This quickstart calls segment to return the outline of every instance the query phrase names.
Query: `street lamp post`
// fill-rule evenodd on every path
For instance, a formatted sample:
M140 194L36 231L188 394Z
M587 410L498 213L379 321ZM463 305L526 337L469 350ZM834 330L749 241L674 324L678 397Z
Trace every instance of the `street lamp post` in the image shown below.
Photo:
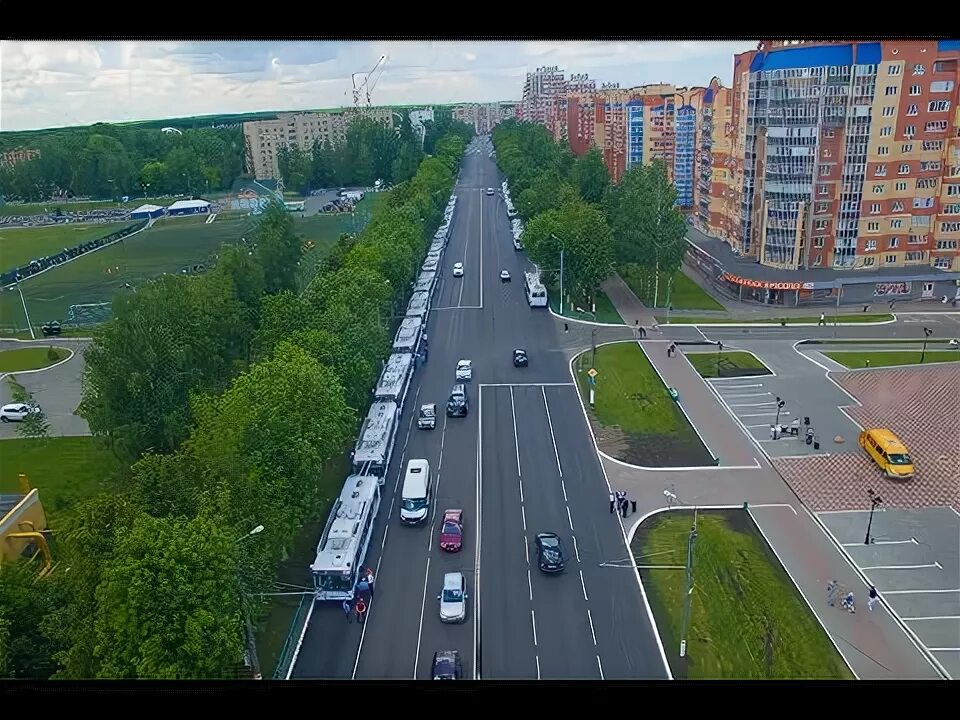
M775 427L779 427L779 418L781 411L785 404L785 401L778 396L776 398L777 405L777 409L775 423Z
M721 377L720 376L720 367L721 355L723 347L722 341L717 340L717 378Z
M871 505L864 543L865 545L869 545L871 541L871 532L873 515L878 505L882 504L883 502L882 498L878 495L872 489L868 489L868 497L869 495Z
M29 314L19 279L18 278L16 285L21 301L29 331L32 339L35 340L36 338L35 332Z
M592 369L596 367L596 342L595 338L599 328L594 328L591 332L592 358L591 365Z
M554 234L551 233L551 237L561 243L560 256L560 302L559 307L560 315L563 316L564 296L564 263L565 241L561 239Z
M923 344L920 361L920 365L924 363L926 346L927 346L927 339L934 333L930 328L923 328L924 335Z
M256 647L255 635L250 616L247 599L247 593L243 590L242 580L238 584L241 606L244 616L245 631L247 648L247 653L250 659L255 679L263 679ZM246 534L234 541L236 545L251 537L258 535L265 529L262 524L256 526Z
M694 587L694 555L695 547L698 536L697 528L698 514L698 508L694 505L694 521L687 538L687 553L685 567L685 587L679 656L685 658L688 632L692 613L692 595ZM681 503L676 493L664 488L663 494L667 499L668 507Z

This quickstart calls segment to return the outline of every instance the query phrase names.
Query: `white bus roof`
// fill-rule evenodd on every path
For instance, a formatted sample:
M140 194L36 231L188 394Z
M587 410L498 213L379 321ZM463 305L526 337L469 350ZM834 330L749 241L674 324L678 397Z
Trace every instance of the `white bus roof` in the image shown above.
M413 352L416 348L418 344L422 325L422 320L420 317L412 316L404 319L401 323L396 334L393 346L393 351L406 352Z
M409 353L395 353L390 356L381 373L375 392L376 398L396 401L402 394L412 366L413 356Z
M413 288L414 293L423 292L428 293L432 290L436 275L436 273L430 272L422 272L418 278Z
M354 455L354 464L361 465L365 463L382 464L388 455L393 436L393 426L396 421L397 410L398 406L396 402L386 400L373 403L363 424L360 437L356 445Z
M340 495L333 507L323 534L318 545L314 563L310 566L313 572L328 570L343 571L349 570L357 549L366 514L370 512L378 487L377 477L352 475L346 479Z
M532 288L538 289L543 287L540 278L539 272L526 272L525 276L527 284Z
M420 317L426 313L429 303L430 298L428 292L418 291L412 294L407 311L407 316L415 316Z

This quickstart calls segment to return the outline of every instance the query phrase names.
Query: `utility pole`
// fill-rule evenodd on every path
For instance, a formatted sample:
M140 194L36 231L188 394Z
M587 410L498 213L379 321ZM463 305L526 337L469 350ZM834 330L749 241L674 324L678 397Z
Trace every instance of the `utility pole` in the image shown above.
M868 494L871 505L870 511L864 544L869 545L871 541L872 518L877 507L883 502L882 498L878 495L872 489L868 489Z
M31 337L34 341L36 338L35 332L30 318L25 300L19 280L17 280L16 285L22 304Z
M697 537L697 510L695 507L694 516L694 523L688 536L686 567L686 576L684 606L681 634L680 657L685 657L687 641L687 636L689 629L692 610L692 594L694 587L694 554Z
M920 364L923 364L925 359L925 353L927 345L928 338L933 334L932 330L928 328L923 328L924 335L923 344L920 361Z
M561 316L563 315L564 299L564 286L563 282L564 276L564 249L562 245L560 252L560 303L559 307Z

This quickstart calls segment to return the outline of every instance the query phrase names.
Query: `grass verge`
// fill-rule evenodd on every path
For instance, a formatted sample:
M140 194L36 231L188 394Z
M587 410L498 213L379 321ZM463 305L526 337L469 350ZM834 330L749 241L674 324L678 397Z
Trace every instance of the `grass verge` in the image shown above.
M648 519L635 534L631 549L638 563L677 566L681 569L640 569L674 676L679 679L853 679L852 674L745 511L699 511L694 550L693 593L685 659L679 658L686 581L685 570L688 535L693 521L690 512L661 513Z
M921 360L921 350L905 350L861 352L824 352L826 356L839 363L849 368L884 367L920 364ZM923 355L924 363L951 362L960 362L960 352L953 350L929 350Z
M586 312L581 313L568 306L562 317L583 321L622 325L624 322L607 295L598 289L595 299L596 313ZM554 313L560 314L559 303L559 292L558 287L547 287L550 306ZM584 307L590 307L586 301L574 302L575 306Z
M787 325L806 324L817 324L820 320L819 316L787 317L769 317L760 319L750 318L742 318L674 315L670 317L670 324L685 324L689 325L710 324L743 324L780 325L783 320ZM865 314L861 313L826 317L826 325L841 324L858 324L885 322L895 319L889 314ZM662 324L667 324L667 316L657 316L657 320Z
M19 372L44 368L54 364L69 356L70 351L60 347L31 347L0 351L0 373Z
M653 309L655 296L657 308L666 308L668 303L676 310L699 310L724 311L725 307L710 295L692 279L679 270L672 274L664 272L659 273L659 284L654 271L635 264L628 263L622 265L617 269L620 276L643 303Z
M115 457L100 440L91 436L5 439L0 446L4 458L0 466L0 493L20 493L18 474L25 473L31 486L39 489L40 497L51 525L56 528L58 517L77 501L109 489L109 483L120 469Z
M5 227L0 230L0 271L7 271L39 258L56 254L66 248L71 248L83 243L107 236L135 223L131 222L111 222L107 223L81 224L70 223L39 227Z
M718 353L705 352L683 353L702 377L707 378L752 376L767 375L771 374L768 368L751 353L740 351L730 351Z
M677 405L669 396L667 390L647 358L635 343L618 343L597 348L595 366L598 372L595 389L595 408L589 409L589 353L580 356L576 364L578 385L596 432L598 443L603 451L623 461L648 467L674 467L711 465L713 459Z
M325 500L318 519L305 525L297 534L289 556L278 568L276 578L280 592L296 592L297 587L307 589L310 585L308 568L315 558L316 547L326 521L332 503L340 491L348 471L348 465L344 456L335 461L331 461L319 478L320 491ZM263 619L258 624L256 632L257 651L264 679L272 679L288 641L295 644L303 619L296 617L304 597L299 595L269 596ZM302 607L304 614L308 608L306 604Z

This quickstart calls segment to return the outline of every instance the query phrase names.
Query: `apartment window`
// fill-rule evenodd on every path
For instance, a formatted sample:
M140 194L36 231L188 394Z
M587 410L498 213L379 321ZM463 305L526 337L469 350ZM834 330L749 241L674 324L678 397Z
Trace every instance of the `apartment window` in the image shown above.
M921 245L926 243L927 239L927 235L910 235L908 242L911 245Z
M895 264L896 260L896 256L891 254L892 255L888 255L884 256L884 263L887 264Z
M832 150L829 148L824 148L823 151L823 158L831 158L832 156Z
M889 239L888 249L894 249L898 248L899 244L899 238L895 236Z
M917 189L926 189L935 188L938 184L939 178L933 177L931 178L922 178L918 179L917 184Z
M834 138L835 136L835 130L831 128L824 129L823 136L825 138Z
M910 94L912 96L917 96L921 94L921 86L917 84L911 85Z
M943 168L941 163L938 159L937 161L921 161L919 169L922 172L939 171Z
M950 166L947 177L960 177L960 164L955 166Z
M867 224L867 232L879 232L880 226L879 222L876 221L872 221Z
M830 174L831 166L827 165L824 165L820 167L820 173L819 171L820 176L827 176Z
M823 236L814 237L813 242L814 247L819 248L825 247L824 246L825 239ZM955 242L957 241L952 241Z
M940 233L947 233L960 232L960 222L940 222Z
M891 126L881 127L880 136L883 137L888 137L892 134L892 130L893 128Z
M914 116L918 115L918 105L914 104L909 105L905 114L908 116Z
M950 259L945 257L939 257L935 258L933 266L938 269L942 269L946 270L950 268Z
M888 66L888 76L896 76L901 74L902 70L902 66L898 64L892 64Z
M874 184L872 188L873 195L874 194L881 194L885 191L885 186L882 184Z
M879 214L881 211L881 204L879 203L872 203L871 206L871 211L870 209L871 214Z
M914 137L916 133L916 125L908 125L904 127L904 138L910 139ZM912 145L906 145L903 147L909 147L912 152Z
M878 155L883 156L889 155L889 146L879 146L878 149Z
M905 254L905 261L910 262L922 261L924 257L924 251L910 251Z
M828 186L824 184L819 184L818 187L818 194L821 195L827 195L828 193Z
M828 207L829 207L828 203L824 202L819 202L816 206L816 213L823 213L828 212Z
M814 266L818 266L822 265L822 256L821 254L817 254L814 261Z
M944 144L944 140L933 140L929 141L925 140L922 144L922 149L924 152L937 151L942 151Z
M928 112L947 112L950 107L950 100L935 100L928 103Z
M898 86L893 85L885 87L885 95L890 96L897 95L898 91Z
M930 86L930 91L934 93L951 92L954 87L954 81L950 80L944 80L940 81L933 81Z
M893 117L895 114L895 106L884 106L882 112L882 117Z
M937 240L936 250L942 250L957 249L958 245L958 240Z
M951 197L960 196L960 184L955 183L951 183L946 186L946 194Z
M871 251L876 250L877 245L877 241L875 239L871 239L866 241L865 246L865 251Z
M960 203L951 203L943 206L942 214L947 215L960 215Z
M947 130L948 124L948 120L938 120L936 121L927 122L925 126L925 132L943 132Z
M825 230L828 225L828 220L820 219L815 221L815 230Z
M907 183L904 181L899 181L895 183L895 191L905 191L907 188Z
M875 177L885 177L887 173L887 166L884 164L880 164L875 167Z
M890 219L890 229L898 229L902 228L902 219Z
M934 197L913 197L913 205L914 209L928 209L934 206Z
M931 216L927 215L913 215L911 218L911 225L918 227L929 227L930 225Z
M898 174L903 175L909 174L910 170L909 164L900 164L898 171Z
M913 68L913 76L919 76L924 75L925 71L924 65L920 64L916 64Z

